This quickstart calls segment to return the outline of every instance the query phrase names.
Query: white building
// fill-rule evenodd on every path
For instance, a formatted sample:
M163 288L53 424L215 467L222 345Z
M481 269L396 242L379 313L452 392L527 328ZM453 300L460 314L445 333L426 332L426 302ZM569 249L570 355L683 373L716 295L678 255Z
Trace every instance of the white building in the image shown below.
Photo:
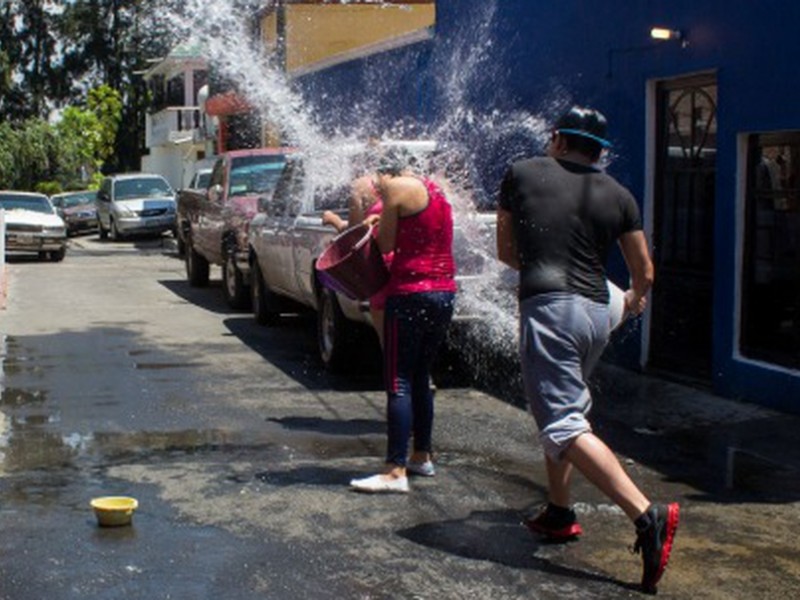
M197 166L207 163L214 152L214 121L205 114L204 107L208 94L208 65L199 45L187 43L176 47L164 58L154 61L154 65L143 74L151 97L150 110L146 118L146 145L148 153L142 156L142 171L162 174L176 190L187 186Z

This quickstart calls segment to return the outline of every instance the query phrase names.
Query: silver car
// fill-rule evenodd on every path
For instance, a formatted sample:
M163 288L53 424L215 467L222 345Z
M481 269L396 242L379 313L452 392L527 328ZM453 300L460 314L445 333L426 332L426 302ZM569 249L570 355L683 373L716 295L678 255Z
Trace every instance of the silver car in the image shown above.
M66 228L63 220L58 214L46 195L34 193L11 191L0 191L0 208L4 209L5 225L5 244L6 252L14 252L37 253L41 260L48 258L56 263L64 259L66 251Z
M141 234L160 234L166 231L175 231L176 223L176 207L175 192L165 178L156 174L133 173L108 176L103 181L97 193L96 204L99 234L101 239L111 238L117 241L128 235Z

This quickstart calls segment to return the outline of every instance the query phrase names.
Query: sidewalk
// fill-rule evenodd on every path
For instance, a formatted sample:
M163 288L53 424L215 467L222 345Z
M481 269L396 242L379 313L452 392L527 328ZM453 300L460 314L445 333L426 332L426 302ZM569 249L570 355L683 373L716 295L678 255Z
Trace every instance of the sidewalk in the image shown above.
M659 596L670 598L779 598L800 597L800 559L794 524L800 519L800 417L717 396L698 389L602 364L593 376L594 429L622 459L626 469L651 500L659 502L678 501L681 505L681 523L669 567L659 588ZM574 500L586 534L576 549L562 549L557 556L568 565L588 565L623 581L630 580L631 565L619 548L632 543L624 517L603 517L597 510L605 505L601 496L580 477L576 481Z
M753 404L724 398L687 386L631 372L603 363L594 377L595 417L615 450L624 453L629 449L642 453L637 458L669 475L686 478L708 494L716 496L752 496L764 500L800 500L800 447L797 443L797 436L800 431L800 417L779 412Z

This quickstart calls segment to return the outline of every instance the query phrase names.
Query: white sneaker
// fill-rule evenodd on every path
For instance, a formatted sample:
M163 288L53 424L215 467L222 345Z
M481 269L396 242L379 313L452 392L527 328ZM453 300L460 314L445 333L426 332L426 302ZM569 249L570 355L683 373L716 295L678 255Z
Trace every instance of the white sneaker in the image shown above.
M431 460L427 460L423 462L416 462L408 461L406 467L407 471L413 474L429 477L435 476L435 467Z
M353 479L350 483L351 488L357 491L372 493L408 493L410 490L407 477L392 478L381 474L359 479Z

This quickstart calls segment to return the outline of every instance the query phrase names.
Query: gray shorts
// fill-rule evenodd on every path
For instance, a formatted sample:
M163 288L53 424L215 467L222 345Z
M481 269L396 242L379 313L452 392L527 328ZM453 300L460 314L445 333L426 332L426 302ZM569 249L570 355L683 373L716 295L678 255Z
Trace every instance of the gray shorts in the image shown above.
M597 363L608 341L610 332L608 306L574 294L559 292L552 292L531 297L520 302L520 354L524 387L527 400L538 427L540 440L547 455L552 459L560 460L564 452L579 434L592 431L587 416L591 408L591 397L586 380Z

